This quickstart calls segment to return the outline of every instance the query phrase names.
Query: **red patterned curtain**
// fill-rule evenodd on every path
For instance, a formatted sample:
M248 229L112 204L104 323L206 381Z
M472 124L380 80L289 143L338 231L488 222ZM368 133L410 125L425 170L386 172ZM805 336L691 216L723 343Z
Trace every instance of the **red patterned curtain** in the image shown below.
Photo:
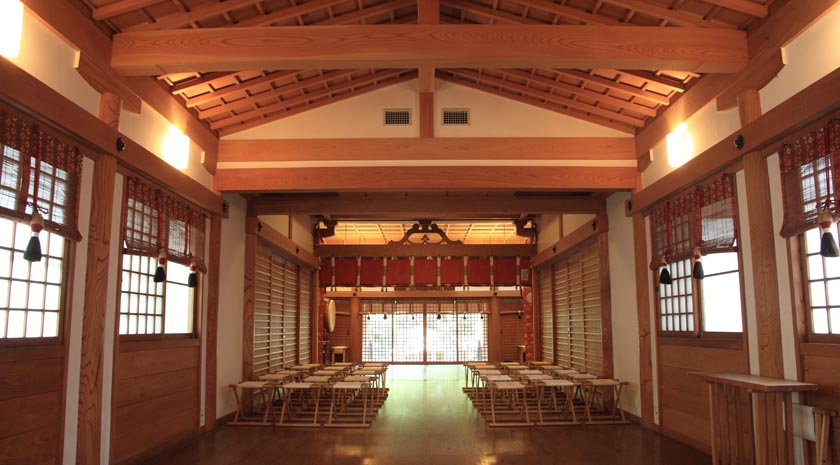
M462 286L464 283L464 261L463 257L454 257L450 258L441 258L441 267L440 271L441 283L442 286Z
M417 287L432 287L437 286L437 257L415 257L414 262L414 285Z
M702 254L731 251L735 250L735 242L737 235L738 217L734 177L730 174L726 174L711 181L704 183L685 193L654 208L650 213L652 252L651 269L657 269L663 256L670 263L691 257L695 246L700 246Z
M136 255L157 256L160 249L166 250L168 259L189 266L191 259L195 261L199 271L206 272L204 259L206 215L200 211L163 190L153 186L136 177L126 177L123 216L123 239L126 253Z
M370 287L377 286L381 287L383 285L384 269L383 257L363 257L361 260L361 267L359 272L360 278L360 286L366 286Z
M782 179L784 214L783 224L780 234L785 237L790 237L804 232L817 226L817 217L820 209L827 204L833 205L835 217L837 212L840 173L834 173L840 161L840 119L830 121L827 125L804 136L790 144L783 145L779 152L779 160Z
M518 271L517 266L517 259L514 257L495 257L493 261L493 268L494 286L517 286L517 275Z
M737 202L735 192L735 180L733 174L726 174L711 182L697 187L696 194L697 205L696 212L696 225L697 243L703 255L719 252L729 252L735 250L737 233Z
M404 257L400 258L392 258L387 261L387 286L409 286L411 283L411 265L410 258Z
M490 258L469 257L467 261L467 275L468 285L473 286L487 286L491 285L491 275Z
M0 171L0 214L16 220L29 221L33 206L37 206L43 216L47 230L77 241L82 238L77 225L79 190L81 180L83 159L78 147L66 143L42 130L39 126L12 115L0 111L0 157L2 164Z
M356 257L336 257L334 263L334 285L344 287L356 287L357 283L357 275L358 265Z

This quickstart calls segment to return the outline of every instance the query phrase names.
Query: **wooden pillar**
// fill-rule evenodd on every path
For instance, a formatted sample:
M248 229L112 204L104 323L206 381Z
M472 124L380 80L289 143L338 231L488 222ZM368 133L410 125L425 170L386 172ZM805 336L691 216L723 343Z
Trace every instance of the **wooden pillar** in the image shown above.
M633 230L637 313L639 338L641 411L642 423L646 428L655 429L653 401L652 351L651 328L649 295L650 289L650 272L647 259L647 234L645 218L641 215L633 215Z
M609 261L609 247L608 232L598 234L599 272L600 286L601 322L602 366L603 371L601 376L612 378L614 369L613 362L613 353L611 315L611 297ZM603 217L602 221L606 221L606 217Z
M772 209L770 195L770 184L766 159L761 153L753 152L744 156L744 172L746 184L747 205L741 209L747 212L749 221L755 303L758 331L757 338L759 350L759 369L762 376L784 378L782 351L779 297L775 251L775 233L772 221ZM757 119L762 114L758 90L751 89L740 94L738 98L739 115L743 126Z
M433 138L435 126L434 121L435 112L434 109L434 85L435 67L419 67L418 72L419 116L420 138ZM440 4L439 0L418 0L417 8L418 14L418 24L440 24Z
M216 407L217 375L217 345L220 275L221 225L221 218L215 215L211 220L208 268L206 284L208 288L207 296L206 317L207 324L206 335L205 400L205 430L211 430L215 429L217 416Z
M362 324L360 312L361 304L360 298L356 297L352 297L350 301L350 321L349 326L350 332L348 345L350 346L349 353L350 362L361 363L362 361Z
M84 465L98 465L100 460L100 445L102 426L102 405L105 319L107 295L113 289L109 284L108 275L110 260L111 231L116 170L116 158L102 155L96 162L94 170L90 225L88 236L84 315L83 319L78 421L77 464Z
M243 330L243 345L242 350L243 358L242 379L247 380L253 376L254 325L255 297L255 283L257 240L257 232L249 227L251 223L256 223L255 218L247 218L246 223L245 268Z
M500 302L500 298L493 296L490 300L490 314L488 318L488 361L491 363L497 363L501 361L501 325Z
M104 346L105 321L107 297L112 288L109 284L110 251L114 193L116 176L116 159L102 154L96 161L94 169L90 222L88 235L86 275L81 350L79 400L77 428L78 433L77 440L76 463L80 465L98 465L100 461L102 422ZM100 98L99 117L113 127L119 126L120 97L105 92Z

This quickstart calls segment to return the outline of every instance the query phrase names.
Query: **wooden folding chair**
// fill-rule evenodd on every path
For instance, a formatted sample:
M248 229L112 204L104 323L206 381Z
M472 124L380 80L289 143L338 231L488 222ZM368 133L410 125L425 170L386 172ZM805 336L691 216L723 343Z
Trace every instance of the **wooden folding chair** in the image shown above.
M368 416L368 412L369 404L368 400L370 389L368 389L368 382L350 381L339 381L328 388L331 390L331 398L329 414L327 422L324 426L331 427L369 427ZM349 410L360 398L362 403L361 416L356 412ZM343 413L341 422L338 422L338 415Z
M520 382L516 381L505 381L503 382L493 382L489 383L491 407L491 421L489 426L493 427L498 426L531 426L526 399L526 386ZM507 401L507 410L497 413L496 400L500 397Z
M573 381L558 379L542 379L534 381L537 387L537 401L538 415L539 421L535 424L540 425L568 425L579 424L573 403L573 390L576 385ZM557 396L560 392L564 397L563 409L558 408L558 403ZM546 413L542 407L546 400L550 400L550 404L553 408ZM544 417L549 415L553 418L547 422ZM548 399L545 398L548 393Z
M322 389L323 385L319 383L313 383L312 382L294 382L283 384L281 388L284 400L279 421L275 422L275 426L315 427L319 427L319 409ZM304 416L311 412L312 421L299 421L297 416ZM297 405L294 403L297 396Z
M273 407L274 393L274 383L261 381L244 381L237 384L233 384L229 385L233 390L237 408L234 419L228 424L233 425L241 425L262 426L271 424L268 420L269 415L272 416L272 421L275 420ZM251 414L246 410L241 393L245 391L250 391L255 394L259 394L263 407L262 414ZM256 398L256 395L251 398Z
M582 381L585 391L585 405L586 419L587 423L612 424L627 424L630 422L626 418L623 410L621 407L621 394L622 388L629 383L611 379L587 379ZM597 395L601 398L601 413L594 416L592 411ZM614 398L612 408L608 409L606 402L606 398L608 394L612 394Z

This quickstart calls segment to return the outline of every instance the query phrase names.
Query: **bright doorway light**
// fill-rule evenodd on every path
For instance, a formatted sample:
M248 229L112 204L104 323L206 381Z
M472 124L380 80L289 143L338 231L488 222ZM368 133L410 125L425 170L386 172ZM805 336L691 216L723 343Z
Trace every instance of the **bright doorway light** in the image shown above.
M0 55L9 59L17 57L20 50L22 32L23 12L24 8L22 3L18 0L0 0Z
M179 129L175 125L170 125L168 133L163 142L163 151L164 159L172 166L180 170L188 168L190 139Z
M666 143L668 163L670 167L675 168L681 166L689 160L691 156L693 148L693 141L685 123L682 123L673 130L666 138Z

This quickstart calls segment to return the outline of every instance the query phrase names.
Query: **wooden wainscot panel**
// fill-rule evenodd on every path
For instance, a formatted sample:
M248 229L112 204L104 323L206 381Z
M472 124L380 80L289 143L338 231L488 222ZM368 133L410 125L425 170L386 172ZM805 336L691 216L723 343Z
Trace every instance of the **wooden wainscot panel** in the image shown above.
M38 360L0 363L0 400L12 399L61 390L63 359L57 357L56 359Z
M118 354L114 390L114 403L112 443L112 459L114 463L134 462L198 432L199 428L200 389L200 346L181 344L177 347L136 350L132 343L124 343L121 348L129 347Z

